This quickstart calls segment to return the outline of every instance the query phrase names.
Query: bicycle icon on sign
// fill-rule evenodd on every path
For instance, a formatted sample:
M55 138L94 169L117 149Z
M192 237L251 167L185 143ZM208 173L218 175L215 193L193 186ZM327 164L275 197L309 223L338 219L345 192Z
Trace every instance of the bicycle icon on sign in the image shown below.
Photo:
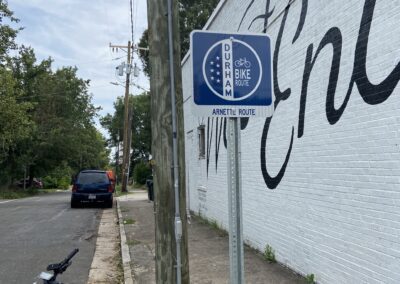
M251 66L251 64L249 60L248 62L246 58L241 58L239 59L234 61L235 68L236 67L242 67L244 66L246 68L250 68Z

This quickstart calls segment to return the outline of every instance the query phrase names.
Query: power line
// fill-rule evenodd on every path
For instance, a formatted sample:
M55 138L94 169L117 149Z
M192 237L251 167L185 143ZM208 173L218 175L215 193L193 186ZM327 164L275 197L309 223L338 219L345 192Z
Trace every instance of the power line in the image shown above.
M134 43L134 33L133 18L133 5L132 0L130 0L130 12L131 28L131 39L133 45Z
M138 16L137 18L138 8L138 1L135 2L134 13L134 31L136 31L137 25L137 20Z

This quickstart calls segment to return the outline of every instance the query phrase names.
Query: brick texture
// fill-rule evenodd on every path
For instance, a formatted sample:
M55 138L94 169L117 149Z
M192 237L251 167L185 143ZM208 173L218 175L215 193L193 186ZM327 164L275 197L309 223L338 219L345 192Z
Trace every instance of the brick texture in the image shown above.
M244 237L247 243L263 252L267 243L275 250L277 260L303 275L314 274L318 283L400 283L400 87L398 83L400 76L400 1L352 1L336 0L328 1L308 0L283 1L268 1L272 14L268 19L266 32L270 35L273 53L277 51L279 32L286 14L286 20L281 37L279 51L275 60L277 73L274 82L281 92L290 89L290 95L277 105L266 136L263 118L252 118L241 132L242 146L242 160ZM195 117L191 110L191 59L189 55L182 68L185 113L186 153L188 205L192 210L218 222L223 227L228 227L227 202L227 163L221 119ZM263 18L254 19L265 14L266 1L227 0L208 28L217 31L262 32L265 23ZM269 187L263 176L262 164L265 163L268 175L275 177L283 165L290 145L293 130L293 141L289 159L283 177L273 190ZM318 47L329 30L337 36L330 38L331 42L321 49L309 75L308 85L304 86L307 52L312 47L311 59L315 58ZM206 125L206 158L199 158L199 140L197 128L201 125ZM346 102L338 119L327 107L329 87L333 96L333 107L337 110ZM332 69L333 45L340 47L338 67ZM328 83L339 67L336 90ZM299 133L300 116L304 117L303 132ZM307 98L301 114L301 96ZM361 33L362 28L370 25L369 33ZM366 55L361 46L367 37ZM304 22L299 25L302 13ZM261 141L266 137L265 148ZM366 56L364 69L362 57ZM280 97L275 88L275 97Z

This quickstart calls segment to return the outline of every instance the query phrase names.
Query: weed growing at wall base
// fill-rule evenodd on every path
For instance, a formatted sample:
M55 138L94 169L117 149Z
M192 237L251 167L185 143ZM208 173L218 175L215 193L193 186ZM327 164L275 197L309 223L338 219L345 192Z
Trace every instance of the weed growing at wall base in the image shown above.
M314 274L308 274L307 276L306 274L305 280L306 278L306 283L309 284L313 284L317 282L315 282L315 278Z
M264 251L264 259L270 262L271 263L276 263L275 253L271 246L267 244Z

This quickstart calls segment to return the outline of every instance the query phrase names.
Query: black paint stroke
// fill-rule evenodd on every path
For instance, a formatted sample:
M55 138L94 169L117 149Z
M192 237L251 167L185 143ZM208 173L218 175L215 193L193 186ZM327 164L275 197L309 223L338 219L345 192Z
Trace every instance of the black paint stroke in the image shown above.
M292 44L297 40L300 35L304 25L307 13L308 7L308 0L302 0L302 5L300 17L296 32L294 37L292 41Z
M266 144L268 136L268 133L272 117L266 119L262 133L260 157L261 161L261 169L262 173L265 183L269 189L274 189L278 186L282 179L285 173L287 165L289 161L292 149L293 144L294 132L294 126L292 129L290 145L283 164L277 175L273 178L268 172L266 161Z
M241 118L240 119L240 129L243 130L247 127L249 121L249 117L243 117Z
M329 122L332 116L332 121L340 118L347 104L351 93L351 89L349 89L344 101L338 111L334 106L334 101L340 67L342 44L342 36L339 28L333 27L327 31L320 43L313 58L312 59L313 49L313 43L308 46L304 69L303 76L300 100L298 131L298 138L302 138L304 131L304 125L306 102L308 89L308 85L311 73L314 66L321 51L329 44L331 44L333 48L333 54L327 90L326 107L326 112Z
M285 90L282 92L279 87L278 78L278 60L281 42L284 29L286 22L287 16L289 11L290 5L288 5L285 9L285 10L279 31L275 47L273 58L273 80L275 99L275 107L276 107L280 100L285 100L289 97L291 93L291 89L289 88Z
M223 129L223 140L225 149L227 149L227 137L226 133L227 129L227 118L222 119L224 120Z
M213 130L213 126L214 118L212 118L211 125L211 131L210 128L210 117L208 117L207 128L207 149L206 160L207 176L208 178L208 173L210 157L211 147L212 138Z
M217 173L218 166L219 148L220 150L221 135L223 131L223 118L221 118L220 123L219 125L219 119L217 116L216 121L216 126L215 147L215 169Z
M269 189L275 189L279 184L285 173L287 165L289 161L292 148L293 144L294 131L294 127L292 127L291 142L284 162L281 168L278 173L275 177L270 176L266 164L266 144L268 136L268 133L272 117L268 117L265 122L261 139L260 160L261 158L261 169L264 180L266 184ZM283 17L278 35L277 40L275 47L273 61L273 74L275 99L274 106L275 112L277 108L280 101L286 100L290 95L291 89L289 88L282 92L279 87L278 80L277 71L278 61L280 46L285 25L290 6L289 4L285 9Z
M300 99L299 119L298 128L298 139L304 135L305 112L309 79L313 68L321 51L328 45L331 44L333 48L333 52L326 98L325 110L328 122L332 125L339 121L347 105L355 83L364 102L372 105L379 104L387 100L394 90L400 79L400 64L399 62L389 75L380 83L375 85L369 81L366 70L366 61L369 37L376 0L365 0L355 51L353 70L346 95L341 105L337 110L335 107L335 97L340 67L342 44L342 37L340 29L336 27L330 28L325 34L313 57L313 45L311 44L307 47ZM266 146L270 124L273 117L266 118L262 134L260 154L261 156L261 168L264 180L268 188L275 189L281 181L285 173L290 157L293 145L294 127L292 127L291 141L283 164L278 174L274 177L270 177L266 164ZM281 42L290 6L289 4L284 12L275 47L273 58L273 78L275 98L274 109L276 110L280 101L286 100L291 94L290 87L283 91L280 90L278 79L278 61ZM219 145L222 131L224 146L227 149L227 120L225 117L216 127L217 131L216 144L216 161L218 161ZM298 26L292 42L293 43L298 39L303 29L307 13L308 4L308 0L303 0L302 5L302 9ZM268 19L272 14L274 9L269 11L270 0L266 0L266 14L260 15L253 19L249 27L258 19L264 18L264 28L263 32L266 32ZM211 139L209 139L209 131L207 135L207 177L208 173L209 156L213 129L211 128ZM246 129L249 119L241 119L241 130ZM240 27L250 7L254 4L254 0L248 6L239 26Z
M251 1L247 7L242 17L238 27L237 31L239 31L244 19L252 5L253 5L255 0L251 0Z
M253 19L250 24L249 23L248 30L249 30L255 21L259 19L264 19L264 26L262 32L262 33L266 33L266 32L268 25L268 20L272 15L274 11L275 7L273 7L271 11L269 8L270 8L270 0L267 0L266 2L265 11L263 14L259 15L254 18Z
M368 45L368 41L376 0L366 0L364 5L362 18L360 25L359 33L356 45L354 65L353 74L353 78L357 85L360 95L365 102L371 105L379 104L385 101L392 93L400 79L400 63L398 63L392 72L380 83L375 85L369 81L366 71L366 60Z

